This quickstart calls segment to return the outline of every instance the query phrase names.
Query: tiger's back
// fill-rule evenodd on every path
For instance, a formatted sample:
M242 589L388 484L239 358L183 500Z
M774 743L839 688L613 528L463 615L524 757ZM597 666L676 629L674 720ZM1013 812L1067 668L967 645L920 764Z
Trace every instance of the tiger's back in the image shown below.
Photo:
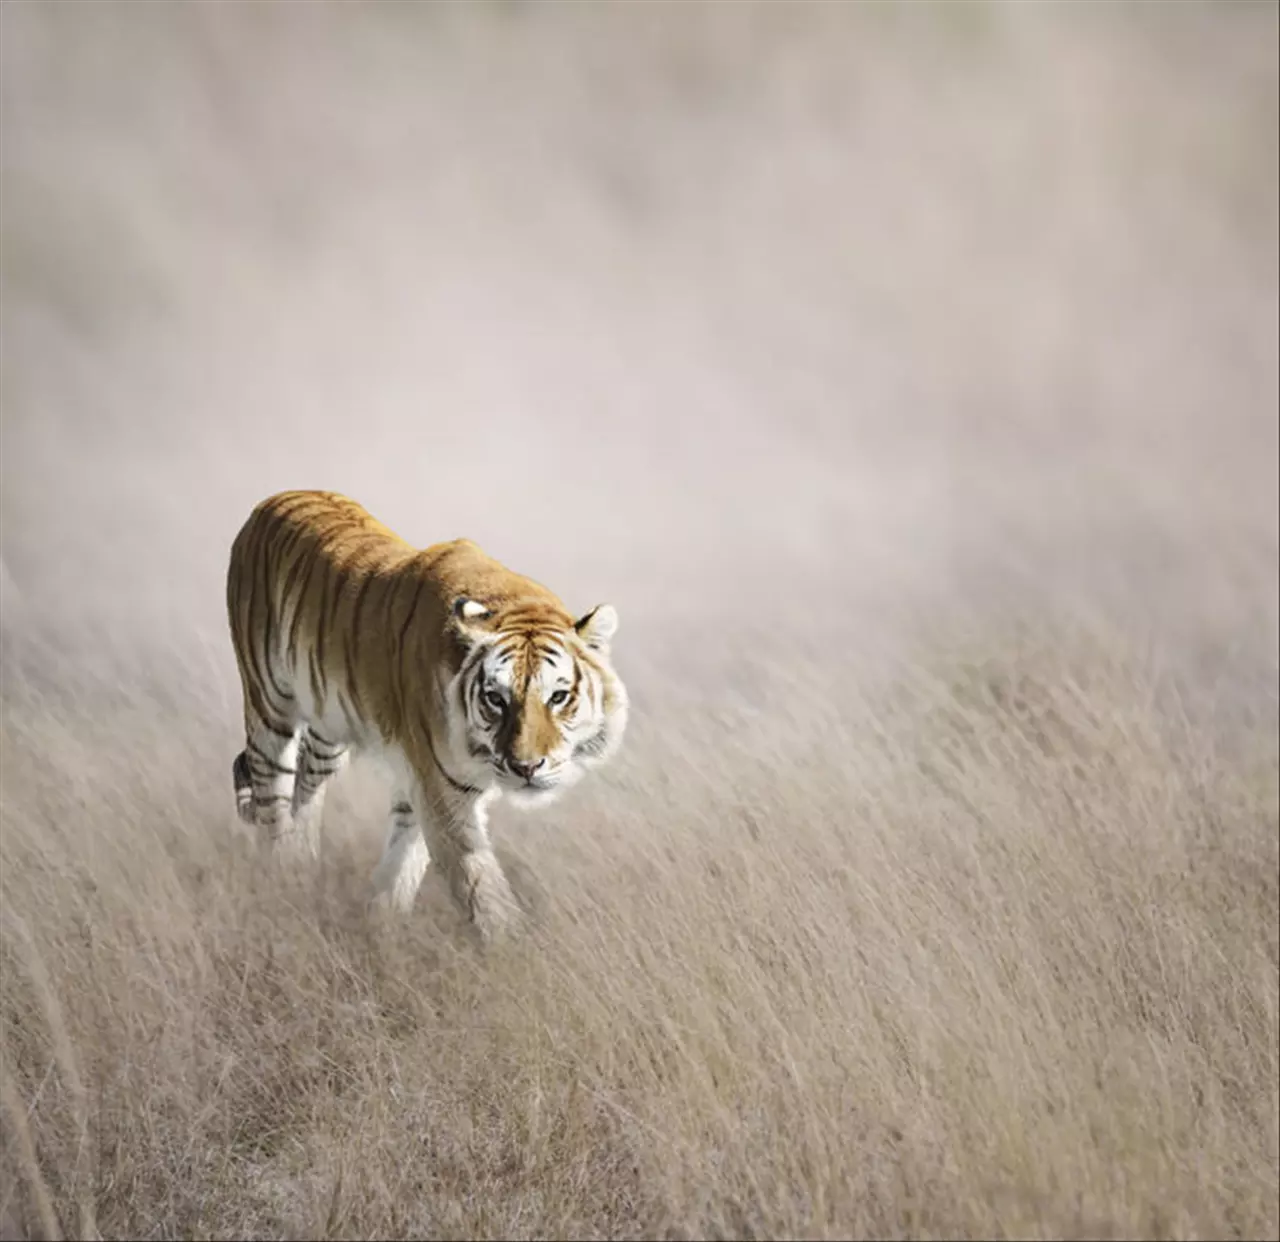
M257 505L233 544L227 587L228 613L247 706L266 723L291 730L303 721L352 742L371 742L374 729L394 732L396 722L385 693L390 667L388 642L413 609L422 608L422 622L431 623L426 610L439 611L435 593L428 594L430 549L421 553L351 500L332 492L284 492ZM412 599L414 576L423 584L420 598Z

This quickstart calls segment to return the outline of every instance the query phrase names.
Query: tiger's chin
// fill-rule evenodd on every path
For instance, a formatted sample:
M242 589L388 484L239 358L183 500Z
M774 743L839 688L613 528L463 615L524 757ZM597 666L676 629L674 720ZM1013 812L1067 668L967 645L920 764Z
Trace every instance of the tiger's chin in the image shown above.
M565 786L560 784L543 787L525 785L517 788L503 786L503 797L515 807L522 810L529 810L546 806L556 801L564 791Z

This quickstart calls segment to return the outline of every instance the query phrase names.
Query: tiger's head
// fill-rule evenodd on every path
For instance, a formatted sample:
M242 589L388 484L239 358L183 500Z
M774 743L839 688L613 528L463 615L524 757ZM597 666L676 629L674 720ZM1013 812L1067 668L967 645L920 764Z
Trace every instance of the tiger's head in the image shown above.
M465 653L454 686L454 704L461 710L466 752L480 770L489 769L497 786L517 803L528 805L550 800L616 752L625 729L628 706L626 689L610 663L610 642L618 627L617 611L609 604L599 605L575 622L557 609L541 604L492 609L475 599L457 599L453 609L454 630Z

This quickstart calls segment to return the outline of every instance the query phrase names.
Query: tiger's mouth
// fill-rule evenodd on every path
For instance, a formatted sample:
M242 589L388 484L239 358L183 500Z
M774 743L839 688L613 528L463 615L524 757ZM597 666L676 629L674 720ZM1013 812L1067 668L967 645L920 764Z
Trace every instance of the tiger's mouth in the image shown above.
M529 793L551 790L560 784L563 764L550 766L544 761L535 771L529 772L518 770L506 761L495 757L493 765L503 783L508 789Z

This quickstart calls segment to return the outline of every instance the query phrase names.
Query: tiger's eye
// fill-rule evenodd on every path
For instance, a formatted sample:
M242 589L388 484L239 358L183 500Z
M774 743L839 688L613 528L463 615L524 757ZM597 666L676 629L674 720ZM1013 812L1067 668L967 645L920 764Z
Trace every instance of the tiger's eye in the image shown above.
M562 704L567 700L568 692L563 689L557 689L550 697L548 701L551 706L558 706Z

